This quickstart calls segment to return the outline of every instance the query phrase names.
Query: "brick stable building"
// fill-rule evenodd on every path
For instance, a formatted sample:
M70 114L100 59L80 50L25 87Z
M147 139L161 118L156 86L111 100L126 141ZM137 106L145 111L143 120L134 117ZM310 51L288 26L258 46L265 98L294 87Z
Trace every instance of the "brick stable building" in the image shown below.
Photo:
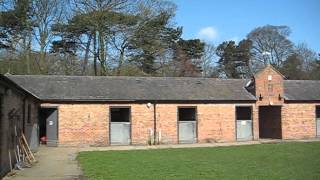
M48 145L75 146L89 145L94 146L104 146L114 144L188 143L217 142L256 140L260 138L297 139L315 138L320 135L320 81L294 80L285 80L283 76L271 66L267 66L250 80L234 79L192 78L140 77L99 77L77 76L43 76L7 75L1 76L10 81L40 101L38 120L38 137L48 136Z

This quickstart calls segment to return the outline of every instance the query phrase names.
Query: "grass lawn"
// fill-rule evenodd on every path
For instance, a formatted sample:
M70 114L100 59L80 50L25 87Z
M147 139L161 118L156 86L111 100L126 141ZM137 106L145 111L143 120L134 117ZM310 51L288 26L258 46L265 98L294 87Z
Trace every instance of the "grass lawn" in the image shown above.
M77 156L85 175L88 179L158 179L269 179L294 179L305 180L320 179L320 142L313 142L311 143L290 143L272 144L252 145L233 147L194 148L182 149L139 150L131 151L113 151L91 152L82 152Z

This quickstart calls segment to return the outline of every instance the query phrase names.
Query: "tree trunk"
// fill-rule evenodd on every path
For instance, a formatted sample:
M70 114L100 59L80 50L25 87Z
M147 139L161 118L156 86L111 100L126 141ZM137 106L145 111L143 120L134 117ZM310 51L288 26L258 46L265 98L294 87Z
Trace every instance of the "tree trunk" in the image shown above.
M84 58L82 70L82 75L85 75L86 73L87 66L88 64L88 60L90 48L92 37L91 33L90 35L89 33L88 40L86 46Z
M106 75L106 60L105 51L105 47L104 32L103 31L99 31L99 59L101 67L101 75Z
M25 55L27 66L27 74L31 74L31 67L30 56L31 50L30 52L31 48L31 33L27 33L29 34L25 37L26 42L25 40L26 45L25 50Z
M118 67L117 71L117 75L120 75L121 73L121 69L124 62L124 49L123 47L120 51L120 55Z
M46 54L45 49L47 37L46 33L40 31L40 59L38 63L40 73L42 73L45 68L47 71L48 67L44 67L42 66L46 66L44 65L48 63L45 63L46 59L45 60Z
M96 44L97 46L97 41L96 32L94 32L93 46L94 58L94 75L97 76L97 49Z

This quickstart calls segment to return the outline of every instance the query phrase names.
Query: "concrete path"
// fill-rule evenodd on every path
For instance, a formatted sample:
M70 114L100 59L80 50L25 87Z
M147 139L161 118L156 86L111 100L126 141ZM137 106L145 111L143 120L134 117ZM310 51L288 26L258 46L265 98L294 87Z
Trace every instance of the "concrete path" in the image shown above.
M30 168L26 168L21 171L15 171L16 174L12 176L3 178L6 180L69 180L82 179L82 173L78 165L76 158L78 150L75 148L59 148L41 146L36 154L36 158L39 162L34 165Z
M258 141L235 142L223 143L213 143L191 144L162 145L150 146L118 146L96 147L80 147L76 148L70 147L58 147L56 148L43 146L39 148L39 152L36 153L36 157L39 162L31 168L26 168L21 171L16 171L16 175L9 177L3 178L6 180L70 180L83 179L82 172L76 160L76 157L79 152L86 151L98 151L121 150L138 150L157 149L180 148L212 147L233 146L237 146L257 144L273 143L294 142L303 142L320 141L320 139L298 140L276 140L262 139Z

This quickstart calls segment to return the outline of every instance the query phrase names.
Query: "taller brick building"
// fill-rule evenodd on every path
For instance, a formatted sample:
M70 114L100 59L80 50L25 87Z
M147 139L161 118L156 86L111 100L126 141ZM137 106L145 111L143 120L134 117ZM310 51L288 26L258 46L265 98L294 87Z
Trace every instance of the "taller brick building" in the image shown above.
M99 77L77 76L41 76L9 75L3 76L40 101L38 124L39 137L48 136L48 145L57 146L101 146L127 144L190 143L240 141L251 140L257 140L261 138L296 139L315 138L320 135L320 81L294 80L287 80L276 70L272 66L268 66L256 74L251 80L235 79L191 78L141 77Z

